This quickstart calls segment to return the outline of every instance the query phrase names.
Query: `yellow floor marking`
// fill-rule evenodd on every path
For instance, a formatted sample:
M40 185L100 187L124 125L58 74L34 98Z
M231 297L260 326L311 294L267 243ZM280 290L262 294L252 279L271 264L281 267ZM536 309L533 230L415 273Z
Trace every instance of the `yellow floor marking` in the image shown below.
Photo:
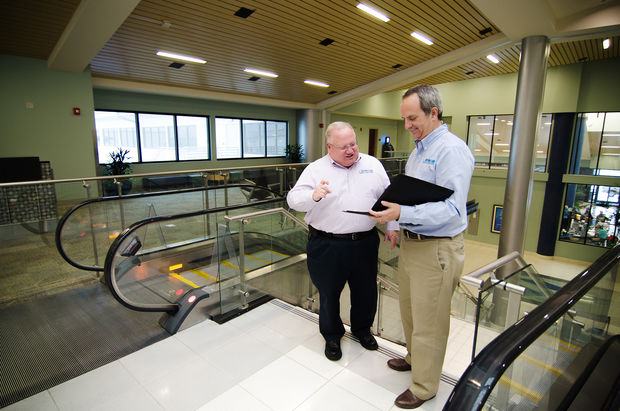
M200 286L189 280L188 280L181 276L175 273L170 273L169 275L189 285L194 288L199 288Z
M258 261L262 262L266 264L270 264L270 262L264 260L256 257L252 255L246 255L246 257L248 257Z
M508 378L502 377L499 381L499 383L510 388L511 390L516 392L520 395L527 398L537 404L542 398L543 395L531 390L524 386L515 382Z
M529 362L539 367L556 375L561 375L562 371L556 368L551 366L544 362L535 358L528 356L522 353L520 357Z
M569 343L560 339L543 334L539 338L542 342L549 345L554 346L559 343L558 348L562 350L572 354L576 354L580 352L582 348Z
M217 278L201 270L197 269L192 269L191 272L199 276L212 281L216 282L218 281Z
M239 269L239 266L236 265L231 263L228 261L223 261L221 264L234 269ZM243 270L246 271L250 271L247 269Z
M286 258L290 257L290 255L283 254L272 250L266 250L269 252L282 256Z

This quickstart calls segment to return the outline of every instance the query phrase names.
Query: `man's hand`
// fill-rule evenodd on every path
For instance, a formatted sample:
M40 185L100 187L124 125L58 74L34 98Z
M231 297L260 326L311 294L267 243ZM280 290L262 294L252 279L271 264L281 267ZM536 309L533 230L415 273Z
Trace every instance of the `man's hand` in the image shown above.
M401 210L399 204L383 201L380 203L388 209L378 212L369 209L370 214L370 218L379 223L387 223L387 222L399 219Z
M389 241L391 245L390 249L394 249L398 241L399 235L397 230L386 230L385 236L384 239L385 242Z
M321 180L321 181L318 186L317 186L313 192L312 197L315 202L317 202L326 197L331 191L328 187L329 182L326 180Z

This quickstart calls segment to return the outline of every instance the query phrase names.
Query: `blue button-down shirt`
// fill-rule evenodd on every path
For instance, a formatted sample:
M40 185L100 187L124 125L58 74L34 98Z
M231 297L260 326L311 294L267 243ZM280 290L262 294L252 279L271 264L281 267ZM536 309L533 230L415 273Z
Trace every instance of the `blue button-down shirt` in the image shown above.
M471 151L464 141L449 131L446 125L441 125L421 140L416 142L416 148L412 151L406 166L406 174L453 190L454 194L444 201L427 203L414 206L401 206L400 217L398 221L401 227L413 232L431 236L452 237L464 231L467 227L467 214L466 205L469 187L474 168L474 158Z

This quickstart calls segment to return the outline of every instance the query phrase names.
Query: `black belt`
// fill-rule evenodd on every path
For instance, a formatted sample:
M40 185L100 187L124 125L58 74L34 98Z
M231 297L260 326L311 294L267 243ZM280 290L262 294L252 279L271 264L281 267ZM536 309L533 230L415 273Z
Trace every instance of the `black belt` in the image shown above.
M415 233L405 229L403 231L405 236L410 239L417 240L424 240L445 239L450 239L454 237L452 237L442 236L444 237L431 236Z
M329 238L337 239L358 240L372 234L376 234L377 232L376 227L368 231L342 234L331 233L322 231L315 228L309 225L309 237L316 236L321 236Z

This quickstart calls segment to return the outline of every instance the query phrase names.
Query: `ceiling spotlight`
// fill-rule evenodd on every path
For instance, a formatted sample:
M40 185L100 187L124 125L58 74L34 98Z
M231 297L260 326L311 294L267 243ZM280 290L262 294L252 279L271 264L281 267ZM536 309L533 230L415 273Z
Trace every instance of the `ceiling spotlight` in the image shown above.
M385 22L389 22L390 18L378 11L362 3L359 3L356 7L361 10Z
M309 80L304 80L304 83L311 85L322 87L329 87L329 84L317 81Z
M432 45L433 43L433 41L423 35L415 31L411 33L411 37L412 36L423 43L427 44L428 45Z
M491 55L487 55L487 59L496 64L500 62L500 60L496 57L494 55L490 54Z
M610 40L611 39L607 38L605 40L604 38L602 45L603 43L603 49L608 49L610 46Z
M245 68L244 71L250 73L259 75L267 77L277 78L278 76L278 74L261 70L253 69L249 68Z
M156 55L160 56L175 59L187 61L196 63L205 64L207 60L203 60L198 58L187 56L166 52L161 51L157 51Z

